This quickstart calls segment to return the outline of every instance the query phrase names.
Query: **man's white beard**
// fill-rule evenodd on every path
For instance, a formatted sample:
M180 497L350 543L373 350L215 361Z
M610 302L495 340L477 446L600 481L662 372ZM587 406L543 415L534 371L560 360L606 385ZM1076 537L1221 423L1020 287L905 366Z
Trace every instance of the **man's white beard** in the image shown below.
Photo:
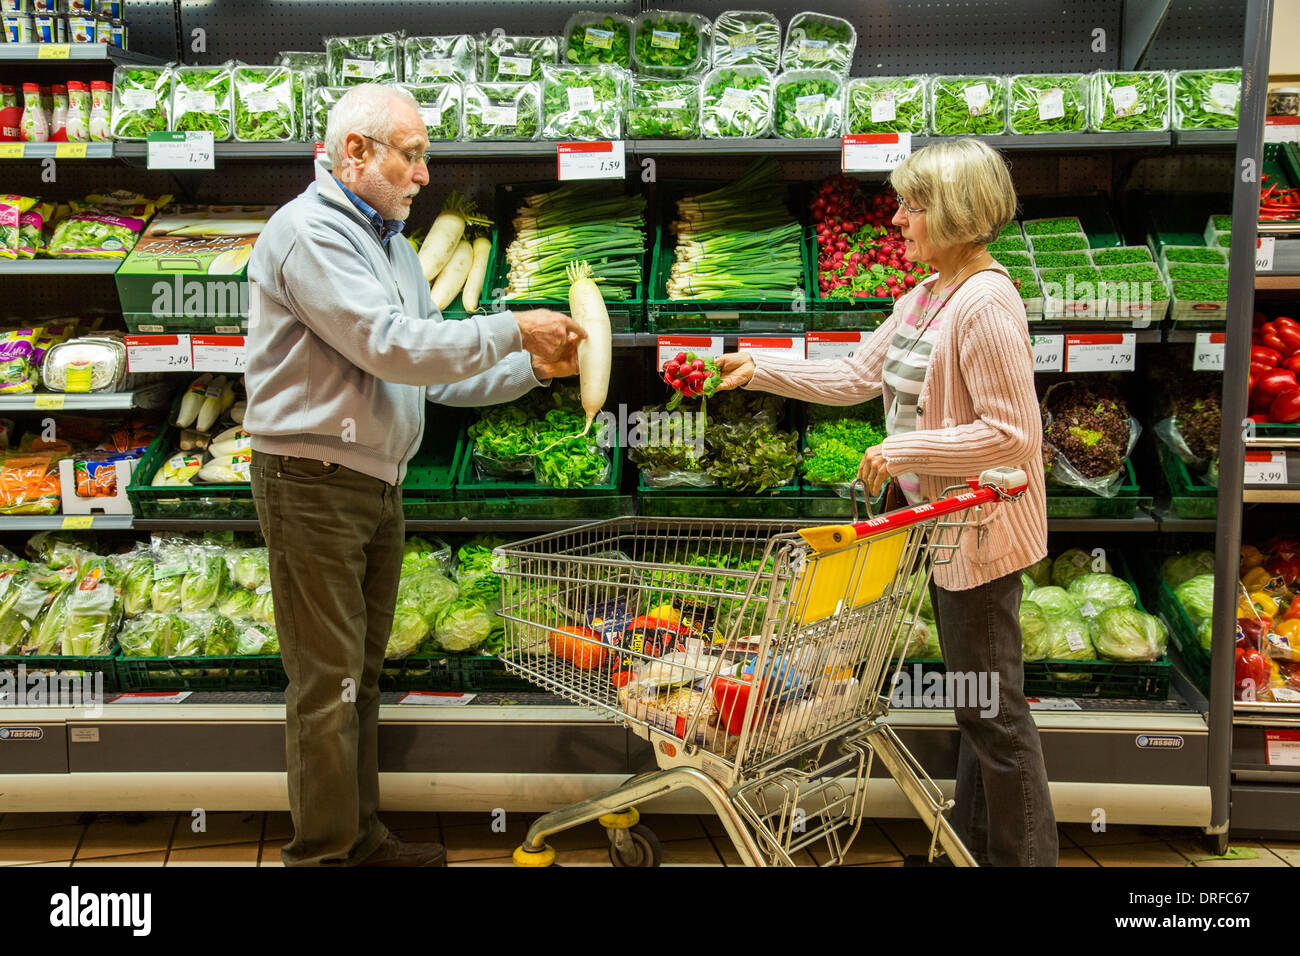
M405 221L411 209L403 201L404 191L387 180L376 166L371 165L366 168L360 178L359 185L369 198L368 202L377 210L384 219L390 220Z

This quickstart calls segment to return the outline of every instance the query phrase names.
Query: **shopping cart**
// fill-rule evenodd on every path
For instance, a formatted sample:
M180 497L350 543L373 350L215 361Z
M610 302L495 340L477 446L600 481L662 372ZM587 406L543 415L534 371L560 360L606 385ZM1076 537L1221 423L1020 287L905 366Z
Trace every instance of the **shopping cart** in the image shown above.
M886 723L889 697L932 565L950 562L969 523L981 534L982 506L1021 497L1027 484L1023 471L1002 468L945 491L940 500L859 522L852 524L806 528L761 520L617 518L497 548L496 566L502 577L506 667L528 681L625 724L652 745L659 770L634 777L618 788L545 815L534 823L513 858L519 866L548 866L556 859L546 837L596 819L606 827L615 866L656 866L661 856L658 840L639 820L635 805L683 789L695 790L712 805L745 865L792 865L796 854L817 844L819 863L841 863L861 824L872 763L876 755L931 831L930 857L942 850L958 865L975 865L943 814L952 806Z

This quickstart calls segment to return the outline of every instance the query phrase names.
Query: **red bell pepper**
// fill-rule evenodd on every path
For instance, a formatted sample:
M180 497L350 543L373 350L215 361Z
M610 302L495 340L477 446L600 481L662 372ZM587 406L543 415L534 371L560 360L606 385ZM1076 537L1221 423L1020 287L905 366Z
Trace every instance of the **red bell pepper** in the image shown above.
M1281 366L1297 373L1299 379L1300 377L1300 352L1290 355L1283 362Z
M1238 617L1237 622L1237 646L1252 649L1259 649L1263 647L1270 629L1268 621L1251 617Z
M1265 563L1265 570L1271 575L1281 577L1285 585L1290 586L1300 575L1300 558L1293 553L1289 554L1278 554Z
M1248 419L1256 424L1268 424L1272 423L1272 419L1266 414L1251 414Z
M1252 397L1266 398L1271 399L1286 391L1300 387L1297 383L1297 373L1287 369L1275 368L1256 376Z
M1250 366L1261 365L1268 367L1275 367L1282 363L1283 357L1282 353L1262 345L1255 344L1250 348Z
M1300 333L1300 323L1289 317L1285 316L1279 316L1272 321L1277 329L1288 328Z
M1235 687L1237 699L1251 700L1259 698L1268 685L1270 673L1270 668L1266 657L1256 650L1239 647L1236 650L1235 677Z
M1283 354L1289 354L1287 347L1278 336L1275 323L1269 322L1261 326L1256 332L1254 339L1255 344L1264 346Z
M1287 346L1286 355L1293 355L1300 350L1300 328L1294 328L1290 326L1284 326L1275 321L1276 331L1276 336L1283 344Z
M1286 608L1281 616L1280 620L1293 620L1300 619L1300 598L1293 598Z
M1278 422L1289 424L1300 422L1300 387L1286 390L1275 396L1270 406L1269 415Z

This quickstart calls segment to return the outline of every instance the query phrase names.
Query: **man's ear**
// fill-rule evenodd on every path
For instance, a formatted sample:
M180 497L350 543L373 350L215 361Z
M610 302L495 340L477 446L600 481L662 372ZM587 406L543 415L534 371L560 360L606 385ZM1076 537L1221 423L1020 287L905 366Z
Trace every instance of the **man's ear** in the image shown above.
M359 163L364 162L366 157L367 141L363 135L353 131L345 136L344 149L344 158Z

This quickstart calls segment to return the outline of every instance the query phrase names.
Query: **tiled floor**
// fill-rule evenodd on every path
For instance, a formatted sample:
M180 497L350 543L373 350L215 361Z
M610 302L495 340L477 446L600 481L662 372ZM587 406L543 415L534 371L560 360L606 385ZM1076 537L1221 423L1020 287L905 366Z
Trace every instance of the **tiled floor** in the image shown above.
M209 813L203 819L187 814L141 814L9 813L0 815L0 866L282 866L279 850L293 835L288 813ZM1118 826L1098 834L1085 824L1067 824L1060 826L1061 866L1300 866L1300 842L1237 840L1228 858L1212 859L1196 830ZM511 854L537 814L508 814L504 819L484 814L384 813L386 823L403 839L445 843L452 866L511 866ZM644 816L643 821L661 839L664 866L736 866L740 861L717 818L682 815ZM900 820L866 821L843 861L849 866L900 866L905 854L924 852L930 837L919 822ZM566 866L609 866L608 841L601 827L594 823L556 835L549 842L558 850L558 862ZM815 866L827 860L824 845L798 855L799 865Z

